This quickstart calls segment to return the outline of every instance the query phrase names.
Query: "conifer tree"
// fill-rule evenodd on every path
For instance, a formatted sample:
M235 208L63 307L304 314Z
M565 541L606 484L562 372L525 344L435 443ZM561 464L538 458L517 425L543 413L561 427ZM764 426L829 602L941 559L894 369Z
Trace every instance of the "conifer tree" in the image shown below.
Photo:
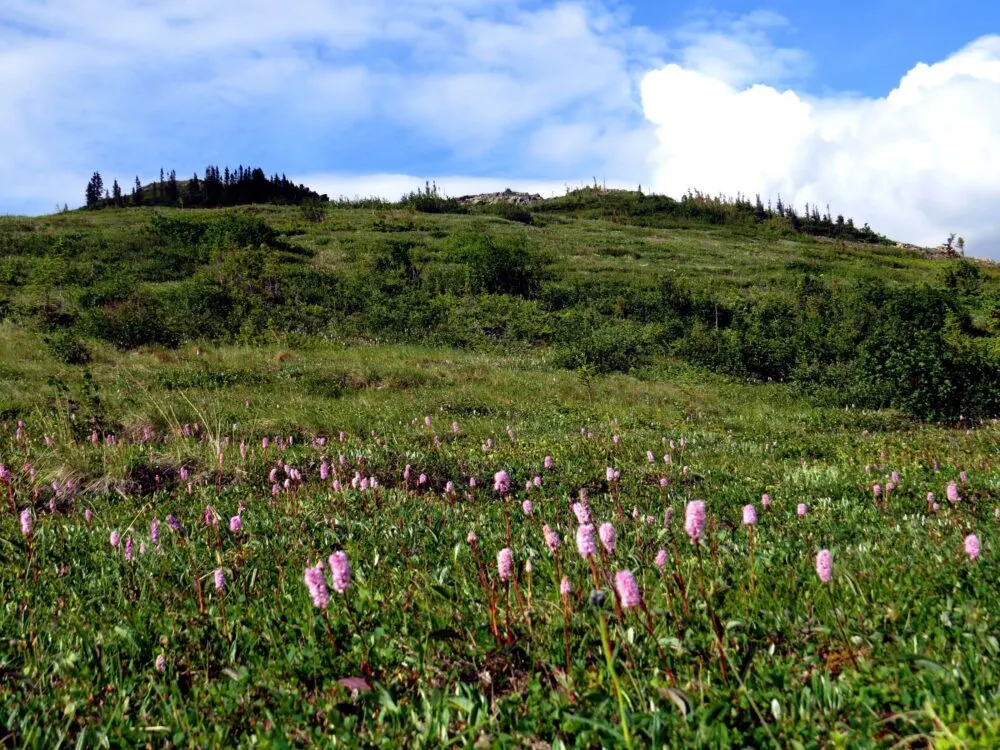
M95 171L87 185L86 194L86 207L89 209L95 209L100 207L99 205L103 196L104 190L103 181L99 171Z

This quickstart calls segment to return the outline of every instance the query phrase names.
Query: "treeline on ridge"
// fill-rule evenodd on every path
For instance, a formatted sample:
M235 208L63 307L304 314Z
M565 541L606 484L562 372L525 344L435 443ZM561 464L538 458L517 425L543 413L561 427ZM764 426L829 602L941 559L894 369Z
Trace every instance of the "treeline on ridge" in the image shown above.
M180 208L214 208L253 204L299 205L305 202L324 202L329 199L301 184L296 185L284 176L275 174L269 177L259 168L241 166L231 171L227 165L221 172L217 166L207 167L201 180L196 173L187 181L178 181L174 169L168 173L161 169L158 180L144 186L137 175L130 192L126 194L115 179L110 187L106 185L99 171L94 172L85 189L85 208L91 210L114 208L153 206Z

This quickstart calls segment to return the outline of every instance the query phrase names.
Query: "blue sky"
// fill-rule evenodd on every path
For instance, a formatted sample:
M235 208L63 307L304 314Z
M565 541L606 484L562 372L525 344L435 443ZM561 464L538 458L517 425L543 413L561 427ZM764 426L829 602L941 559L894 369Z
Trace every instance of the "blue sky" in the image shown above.
M695 18L723 14L742 15L766 9L785 17L793 30L783 36L782 41L808 51L813 63L813 74L807 81L807 89L819 94L828 91L852 91L872 96L884 96L915 63L941 60L973 40L988 33L1000 33L1000 4L977 0L843 0L837 2L818 2L814 0L779 0L763 3L746 0L718 0L714 2L658 2L654 0L637 0L629 4L634 22L661 29L675 28Z
M86 180L94 169L126 186L174 167L184 178L210 164L251 164L292 176L333 195L397 195L431 178L453 194L513 186L552 194L593 179L675 195L691 187L709 192L781 194L787 201L823 203L900 240L936 245L950 230L966 235L970 252L1000 257L1000 180L1000 39L1000 8L966 0L802 2L598 0L299 0L294 5L266 0L148 0L3 0L0 20L0 213L42 213L60 204L80 205Z

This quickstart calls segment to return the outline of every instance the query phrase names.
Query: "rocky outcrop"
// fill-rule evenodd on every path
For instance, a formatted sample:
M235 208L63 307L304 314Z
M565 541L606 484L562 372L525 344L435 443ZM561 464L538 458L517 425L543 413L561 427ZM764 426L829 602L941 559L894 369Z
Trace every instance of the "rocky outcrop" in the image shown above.
M534 194L519 192L508 189L501 192L487 193L464 196L457 198L458 202L465 205L487 205L503 203L508 203L518 205L528 205L542 200L542 196L538 194Z

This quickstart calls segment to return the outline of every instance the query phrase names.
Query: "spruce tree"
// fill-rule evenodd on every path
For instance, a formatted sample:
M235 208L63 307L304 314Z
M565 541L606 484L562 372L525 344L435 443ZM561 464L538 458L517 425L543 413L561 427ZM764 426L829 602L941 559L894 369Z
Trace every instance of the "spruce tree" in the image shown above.
M95 171L87 186L86 193L86 207L89 209L95 209L100 207L100 203L102 199L104 191L103 181L99 171Z

